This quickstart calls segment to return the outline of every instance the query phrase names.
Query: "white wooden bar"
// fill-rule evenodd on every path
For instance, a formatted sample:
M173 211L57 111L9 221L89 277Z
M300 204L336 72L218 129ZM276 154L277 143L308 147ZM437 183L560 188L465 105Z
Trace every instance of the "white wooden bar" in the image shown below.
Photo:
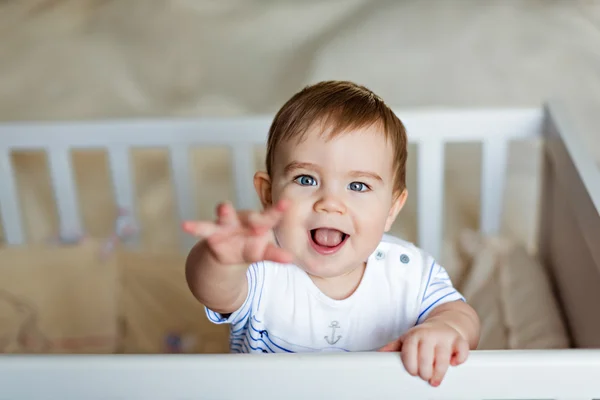
M241 209L254 209L258 206L257 197L253 182L255 170L253 152L254 150L250 143L242 143L231 146L232 150L232 166L235 191L236 206Z
M501 226L503 201L506 178L508 154L508 143L505 138L501 136L495 137L487 137L483 140L481 172L480 209L480 229L483 234L499 234Z
M189 146L183 145L170 146L170 162L176 197L178 215L180 221L190 220L195 219L194 205L195 201L194 191L192 189L194 183L190 168ZM180 228L180 234L183 250L189 250L195 243L194 238L184 232Z
M287 399L339 399L343 400L364 399L450 399L454 400L509 399L600 399L600 350L583 350L477 351L471 353L465 364L450 368L440 387L433 388L420 379L406 374L398 353L332 353L248 355L188 355L12 356L0 356L0 385L3 397L13 399L47 398L58 399L126 399L130 400L165 399Z
M56 203L56 208L59 219L59 231L62 238L71 239L84 233L82 227L76 188L70 148L59 143L46 146L49 171Z
M11 154L11 150L0 146L0 215L4 232L5 240L8 245L19 245L24 244L25 240L24 233L22 228L21 213L14 170L12 165Z
M135 188L131 166L130 147L124 144L113 144L107 147L108 159L115 199L115 203L117 207L126 210L129 214L128 218L140 229L140 226L137 220L134 194ZM128 245L132 246L140 242L136 236L128 240Z
M444 161L445 157L444 142L436 138L432 138L426 141L424 140L418 144L417 190L418 240L418 245L434 257L439 259L441 254L441 246L443 233L444 219Z
M249 117L185 119L108 120L81 122L46 122L4 123L0 125L0 139L12 149L39 149L41 143L68 143L71 148L104 148L113 144L126 144L131 147L166 147L179 144L198 145L229 145L233 143L244 143L264 144L273 116L268 115ZM538 107L533 109L429 110L396 110L409 132L411 142L433 139L442 139L446 142L480 141L485 136L505 135L506 139L520 139L538 137L543 113Z

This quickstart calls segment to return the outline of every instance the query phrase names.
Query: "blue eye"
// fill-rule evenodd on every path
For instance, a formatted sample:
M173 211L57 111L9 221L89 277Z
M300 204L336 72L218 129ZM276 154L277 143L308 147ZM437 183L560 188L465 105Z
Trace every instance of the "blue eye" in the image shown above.
M297 177L293 180L303 186L312 186L316 185L316 181L313 177L306 175L302 175Z
M365 191L369 189L367 185L361 182L353 182L349 184L349 189L353 191Z

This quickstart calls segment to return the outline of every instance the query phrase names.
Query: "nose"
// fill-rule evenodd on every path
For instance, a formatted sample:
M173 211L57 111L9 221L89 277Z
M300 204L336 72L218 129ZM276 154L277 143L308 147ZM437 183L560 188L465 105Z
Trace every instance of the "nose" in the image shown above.
M337 196L331 193L324 193L314 205L314 211L321 213L335 213L342 214L346 213L346 208L344 202Z

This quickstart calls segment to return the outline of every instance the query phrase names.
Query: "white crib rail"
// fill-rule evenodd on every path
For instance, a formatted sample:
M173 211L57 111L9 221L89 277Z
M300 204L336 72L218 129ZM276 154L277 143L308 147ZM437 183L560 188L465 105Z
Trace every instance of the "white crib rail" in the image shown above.
M129 209L134 216L135 209L129 151L135 148L167 148L170 152L179 216L182 220L194 218L194 191L188 186L193 173L189 170L188 153L191 146L213 145L228 146L232 152L236 205L245 209L258 206L251 180L254 171L253 152L255 145L264 145L272 116L252 117L110 121L31 123L14 123L0 124L0 212L7 245L19 245L25 242L13 170L10 160L11 151L42 149L48 153L49 166L55 192L61 235L69 235L83 229L77 199L70 156L71 150L96 148L107 149L117 206ZM481 229L487 233L493 233L499 230L506 168L507 146L510 140L540 136L543 116L542 109L491 109L493 110L442 111L436 110L396 111L407 127L410 142L418 143L418 244L437 257L440 253L443 224L444 182L444 147L445 143L475 141L483 143L483 160L481 192Z
M94 356L0 356L0 387L2 398L21 399L39 398L58 399L126 399L130 400L163 399L340 399L344 400L359 399L459 399L463 400L498 399L600 399L600 350L556 350L504 351L474 351L464 365L450 368L441 386L433 388L420 379L407 375L397 354L383 353L362 353L274 354L262 356L236 355L120 355Z
M60 217L60 232L64 235L76 235L83 231L80 219L80 212L77 197L77 190L75 185L73 168L70 150L68 144L58 143L51 143L46 146L46 151L48 155L49 171L58 213Z
M4 228L4 234L8 244L20 244L24 242L25 238L20 218L21 214L17 193L17 189L15 177L11 160L10 147L3 147L0 141L0 216L2 224Z

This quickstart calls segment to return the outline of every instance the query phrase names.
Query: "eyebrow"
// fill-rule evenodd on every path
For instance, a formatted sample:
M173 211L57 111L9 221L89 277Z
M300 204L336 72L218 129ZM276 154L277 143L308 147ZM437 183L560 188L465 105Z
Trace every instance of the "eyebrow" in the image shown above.
M370 178L380 182L383 183L383 179L377 174L372 172L362 171L351 171L349 175L356 178L365 177Z
M312 170L316 170L319 168L314 164L310 163L293 161L294 162L289 163L284 169L284 174L289 174L294 171L300 169Z
M293 161L287 165L284 169L284 174L289 174L294 171L300 169L311 170L316 171L320 168L317 165L310 163ZM383 183L383 179L377 174L372 172L364 171L352 171L348 174L355 178L365 177L370 178Z

